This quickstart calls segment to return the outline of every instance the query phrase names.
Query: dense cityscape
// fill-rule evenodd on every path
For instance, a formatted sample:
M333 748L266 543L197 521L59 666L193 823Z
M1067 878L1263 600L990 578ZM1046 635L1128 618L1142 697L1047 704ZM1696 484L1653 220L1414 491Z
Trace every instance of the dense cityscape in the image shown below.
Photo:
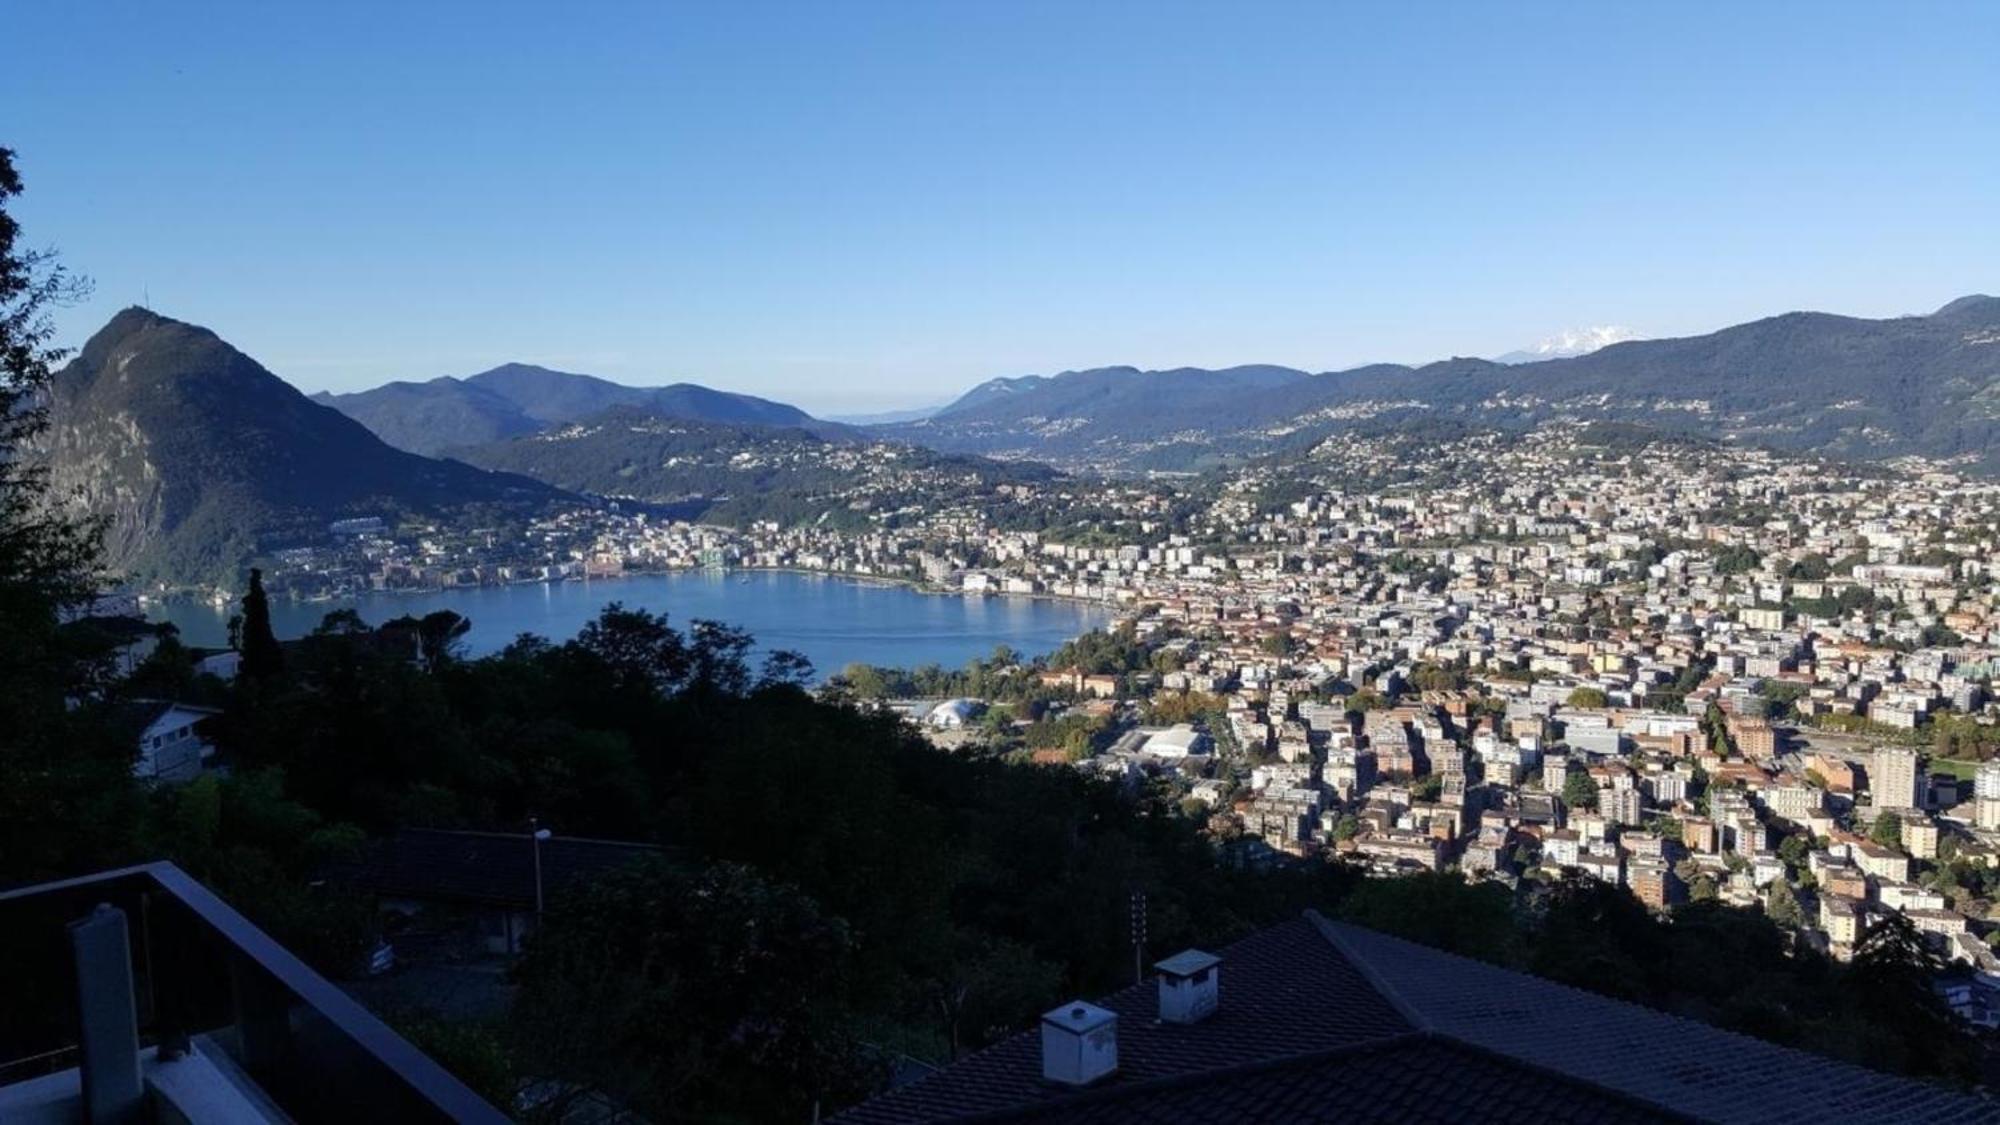
M1913 6L1340 4L701 4L144 5L19 5L0 16L0 314L0 1125L1209 1125L1437 1125L1497 1121L1648 1125L2000 1125L2000 262L1999 7L1963 0Z
M400 539L375 519L336 525L342 546L283 555L272 588L327 593L563 579L695 567L794 569L917 584L944 594L1072 597L1116 606L1123 646L1069 646L1051 662L990 669L988 695L900 699L921 681L865 676L869 697L896 707L944 741L1170 789L1213 835L1255 862L1347 858L1384 874L1453 868L1506 883L1576 869L1628 890L1657 911L1705 897L1763 909L1823 951L1848 957L1872 914L1896 911L1939 940L1953 959L2000 979L1989 916L2000 857L2000 734L1991 707L1997 486L1922 461L1867 467L1664 439L1606 427L1556 425L1514 442L1483 436L1424 446L1397 434L1331 439L1298 465L1230 473L1214 491L1175 479L1000 485L1009 506L1043 511L1047 531L1007 530L971 504L931 511L890 508L855 529L692 523L607 508L564 512L504 538L491 532ZM1990 1023L1983 991L1955 993L1966 1017ZM1343 489L1344 480L1400 476L1408 483ZM1083 743L1035 743L1074 728L1089 732Z

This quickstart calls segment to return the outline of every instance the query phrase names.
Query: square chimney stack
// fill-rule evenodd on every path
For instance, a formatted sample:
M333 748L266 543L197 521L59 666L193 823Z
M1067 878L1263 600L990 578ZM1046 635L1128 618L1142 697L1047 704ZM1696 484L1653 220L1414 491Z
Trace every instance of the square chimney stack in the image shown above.
M1117 1014L1108 1010L1079 1000L1044 1013L1041 1022L1043 1077L1049 1081L1070 1086L1085 1086L1114 1072L1118 1067Z
M1200 1022L1213 1014L1219 1006L1219 972L1222 959L1216 955L1190 948L1156 963L1159 1017L1162 1023L1190 1024Z

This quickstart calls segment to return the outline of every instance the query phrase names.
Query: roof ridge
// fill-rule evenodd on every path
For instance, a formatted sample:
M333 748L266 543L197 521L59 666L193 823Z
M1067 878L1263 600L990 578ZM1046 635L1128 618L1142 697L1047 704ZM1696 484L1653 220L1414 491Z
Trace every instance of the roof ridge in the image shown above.
M123 701L134 706L176 708L211 715L219 715L224 713L223 709L205 705L186 702L181 700L150 697L135 697Z
M1351 922L1327 920L1328 927L1344 926L1363 931L1372 936L1405 945L1430 955L1442 957L1514 976L1596 1002L1627 1007L1711 1033L1730 1036L1765 1046L1806 1054L1814 1058L1854 1066L1843 1060L1760 1038L1644 1003L1604 994L1520 969L1432 946L1396 934ZM1868 1074L1896 1078L1903 1077L1861 1067L1856 1067ZM1344 939L1332 937L1343 953L1351 948L1341 943Z
M1429 1032L1414 1030L1318 1050L1265 1057L1211 1069L1182 1071L1125 1083L1115 1081L1040 1100L951 1118L958 1122L997 1122L1037 1116L1060 1109L1124 1099L1222 1079L1246 1076L1391 1049L1429 1038L1440 1038Z
M1426 1042L1484 1057L1499 1066L1526 1070L1561 1084L1593 1091L1609 1099L1678 1121L1697 1122L1702 1119L1684 1111L1596 1081L1433 1030L1418 1029L1382 1037L1318 1050L1262 1058L1208 1070L1185 1071L1129 1083L1094 1086L1055 1098L952 1118L959 1122L999 1122L1097 1103L1109 1103L1218 1080L1238 1078L1352 1058Z
M1308 907L1304 912L1305 917L1319 934L1375 988L1413 1028L1425 1032L1435 1031L1433 1023L1427 1014L1404 996L1364 957L1348 944L1333 926L1332 922L1315 909Z
M1331 943L1373 983L1379 978L1365 958L1354 953L1336 927L1347 927L1430 956L1439 957L1510 976L1598 1004L1630 1010L1678 1025L1675 1030L1687 1029L1757 1048L1798 1056L1816 1066L1849 1072L1847 1076L1907 1088L1909 1092L1943 1096L1972 1103L1992 1103L1992 1098L1983 1091L1959 1089L1919 1077L1878 1070L1837 1057L1762 1038L1646 1004L1607 995L1517 969L1427 945L1405 937L1353 923L1328 920L1308 910ZM1635 1091L1600 1085L1600 1080L1557 1068L1437 1029L1420 1011L1405 1013L1405 1018L1443 1038L1630 1098L1651 1106L1665 1106ZM1389 988L1383 994L1401 1009L1401 997Z
M1859 1066L1844 1060L1761 1038L1650 1005L1600 993L1523 970L1432 946L1396 934L1351 922L1324 920L1331 940L1345 953L1356 956L1331 927L1344 926L1363 931L1369 935L1405 945L1429 955L1447 958L1489 970L1520 977L1541 986L1559 990L1592 1001L1630 1008L1709 1033L1727 1036L1763 1046L1803 1054L1817 1060L1852 1067L1868 1075L1923 1083L1919 1080ZM1373 970L1364 968L1365 972L1373 979Z
M1422 1033L1424 1037L1484 1056L1499 1064L1528 1070L1548 1078L1590 1089L1611 1099L1623 1102L1682 1121L1699 1122L1702 1118L1666 1103L1569 1071L1534 1060L1517 1056L1483 1044L1473 1042L1442 1031L1427 1030Z

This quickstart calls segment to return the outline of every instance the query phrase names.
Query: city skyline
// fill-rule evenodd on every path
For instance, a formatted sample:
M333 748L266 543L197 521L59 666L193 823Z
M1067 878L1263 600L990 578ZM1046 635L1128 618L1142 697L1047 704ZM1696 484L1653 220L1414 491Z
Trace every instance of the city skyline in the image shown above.
M20 209L28 231L98 283L91 300L58 316L71 345L120 307L141 302L224 333L296 386L343 391L524 361L641 384L692 381L836 414L937 404L988 378L1120 364L1159 367L1278 363L1314 371L1515 351L1567 331L1618 324L1650 337L1690 335L1796 308L1872 317L1925 312L1962 293L1987 292L2000 237L1982 193L2000 158L1975 142L2000 81L1990 66L2000 22L1979 6L1935 4L1887 13L1850 5L1713 14L1555 6L1503 12L1448 5L1413 12L1273 6L1233 13L1189 7L595 9L557 15L522 7L320 12L43 10L22 18L23 59L0 82L0 97L38 107L10 139L31 188Z

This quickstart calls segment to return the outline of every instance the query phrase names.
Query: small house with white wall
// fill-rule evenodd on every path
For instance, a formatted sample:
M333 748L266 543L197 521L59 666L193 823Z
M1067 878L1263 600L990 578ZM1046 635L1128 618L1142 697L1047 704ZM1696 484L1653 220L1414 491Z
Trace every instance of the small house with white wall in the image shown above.
M207 652L198 656L196 664L197 675L212 675L227 682L234 682L240 669L241 655L239 651L234 649L223 649Z
M215 747L201 730L202 724L220 713L217 709L172 702L141 700L125 705L124 726L136 733L137 753L134 763L134 775L142 780L173 784L185 783L199 776L215 754Z

